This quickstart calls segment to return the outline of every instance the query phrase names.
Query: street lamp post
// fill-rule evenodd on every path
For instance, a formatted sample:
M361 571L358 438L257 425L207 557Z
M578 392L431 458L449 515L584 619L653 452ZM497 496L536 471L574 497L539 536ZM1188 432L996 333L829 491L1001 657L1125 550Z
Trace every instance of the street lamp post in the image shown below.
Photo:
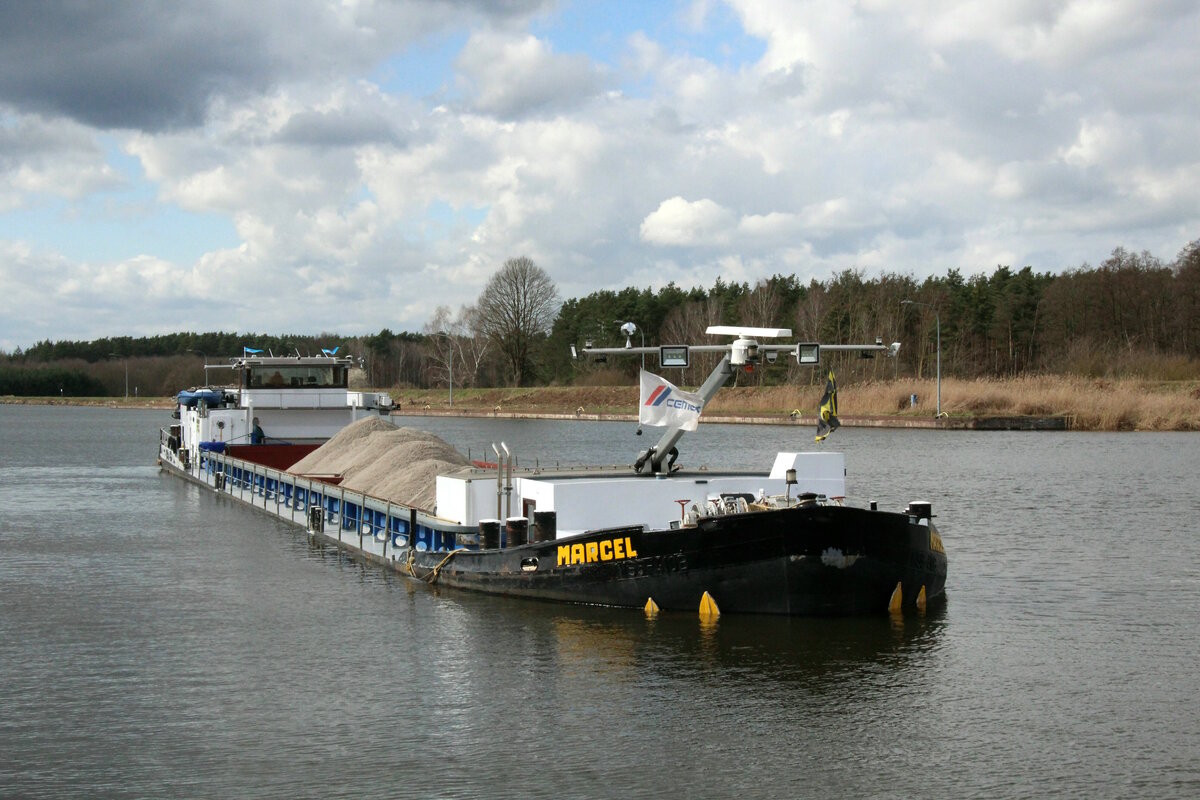
M924 306L929 308L935 313L936 333L936 362L937 376L936 380L937 392L937 410L936 414L939 419L942 415L941 392L941 358L940 335L940 316L936 308L930 304L906 299L901 301L901 304L908 305Z
M129 398L129 386L128 363L128 358L114 353L110 353L108 357L111 359L123 359L124 363L125 379L125 396L126 402Z

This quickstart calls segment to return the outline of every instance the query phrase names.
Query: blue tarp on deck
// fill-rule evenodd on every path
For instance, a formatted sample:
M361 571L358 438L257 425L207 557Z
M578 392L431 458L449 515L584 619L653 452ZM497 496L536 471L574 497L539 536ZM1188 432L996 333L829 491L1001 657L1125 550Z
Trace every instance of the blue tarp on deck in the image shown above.
M222 403L224 398L222 391L205 389L203 390L187 390L179 392L177 396L177 402L181 405L191 408L197 406L200 401L203 401L210 406L214 406Z
M226 449L226 443L218 441L206 441L199 443L199 449L203 451L209 451L217 453L224 453Z

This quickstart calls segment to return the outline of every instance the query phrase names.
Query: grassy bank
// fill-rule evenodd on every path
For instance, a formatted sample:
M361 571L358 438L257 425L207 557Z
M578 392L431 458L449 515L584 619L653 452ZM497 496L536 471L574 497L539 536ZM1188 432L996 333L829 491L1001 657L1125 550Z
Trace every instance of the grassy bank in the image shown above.
M1115 431L1200 431L1200 381L1103 380L1054 376L985 381L942 380L942 410L951 417L1026 416L1070 418L1072 430ZM637 386L585 386L569 387L454 389L454 411L461 413L487 414L495 411L573 415L578 409L589 415L636 415L638 396ZM931 417L935 414L937 388L934 380L904 380L863 383L839 387L839 414L843 417ZM794 410L807 417L815 415L822 386L726 387L705 410L713 416L752 416L788 420ZM1 398L0 402L171 409L172 398ZM407 411L449 412L449 392L445 390L392 390L398 407ZM918 395L918 405L910 408L910 395Z
M141 397L137 398L111 397L64 397L58 396L32 397L0 395L0 404L21 405L51 405L81 407L132 408L172 410L175 406L174 397Z

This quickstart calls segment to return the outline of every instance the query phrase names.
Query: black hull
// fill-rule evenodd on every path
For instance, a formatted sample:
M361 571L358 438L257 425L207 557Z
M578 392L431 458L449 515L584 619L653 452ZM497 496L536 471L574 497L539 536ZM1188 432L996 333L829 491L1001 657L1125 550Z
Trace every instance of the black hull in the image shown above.
M372 544L373 535L358 533L365 507L352 506L350 493L283 473L273 473L281 482L271 484L255 472L192 473L164 459L164 469L293 524L304 524L310 506L287 499L293 491L326 492L326 503L338 496L348 519L310 533L314 540L331 544L355 556L431 584L506 596L571 603L643 608L651 598L660 609L696 612L706 591L722 613L825 616L887 613L898 598L900 611L937 603L944 595L948 560L933 522L908 514L833 505L813 505L702 518L696 527L644 531L641 527L603 529L549 541L495 549L470 549L475 535L461 525L443 530L437 521L399 506L392 510L388 531L398 515L429 539L468 545L452 551Z
M524 598L642 608L652 598L661 609L697 611L705 591L711 595L721 612L796 615L832 615L885 613L899 584L902 610L937 601L943 596L948 562L935 527L908 515L838 506L816 506L738 514L701 520L699 527L648 531L638 528L595 531L580 536L498 550L461 550L448 558L446 553L413 553L411 562L401 570L440 585ZM583 563L570 563L575 553Z

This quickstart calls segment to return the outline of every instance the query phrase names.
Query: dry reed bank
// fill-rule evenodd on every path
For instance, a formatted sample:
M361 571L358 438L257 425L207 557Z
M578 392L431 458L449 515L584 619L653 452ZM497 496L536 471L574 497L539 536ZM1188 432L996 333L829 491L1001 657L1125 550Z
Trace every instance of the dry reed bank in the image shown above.
M942 410L950 416L964 418L998 416L1069 417L1072 430L1109 431L1200 431L1200 381L1155 381L1140 379L1099 379L1058 376L1040 376L1001 380L962 380L945 377L942 382ZM454 389L454 413L484 414L496 411L572 415L580 409L587 414L635 415L639 394L636 386L555 386L531 388ZM901 379L890 381L844 384L839 387L839 416L844 417L930 417L936 412L936 384L934 380ZM794 410L805 416L815 415L823 387L815 384L810 386L732 387L721 391L707 409L711 415L789 418ZM3 396L0 403L21 403L169 409L173 406L172 398L31 398ZM392 390L399 410L441 413L450 412L448 390ZM918 395L918 405L910 408L910 395Z
M942 379L942 411L952 417L1025 416L1070 418L1072 430L1111 431L1200 431L1200 381L1165 382L1134 379L1099 379L1047 376L975 381ZM455 389L454 409L461 413L514 412L571 414L581 409L588 414L636 414L638 395L637 386L584 386L507 389ZM933 416L937 403L935 380L901 379L839 386L839 415L843 417L888 417ZM808 417L816 413L823 386L731 387L721 391L706 409L711 415L777 417L783 422L795 410ZM393 390L398 406L406 410L449 411L447 390ZM917 394L918 405L910 407L910 396Z

